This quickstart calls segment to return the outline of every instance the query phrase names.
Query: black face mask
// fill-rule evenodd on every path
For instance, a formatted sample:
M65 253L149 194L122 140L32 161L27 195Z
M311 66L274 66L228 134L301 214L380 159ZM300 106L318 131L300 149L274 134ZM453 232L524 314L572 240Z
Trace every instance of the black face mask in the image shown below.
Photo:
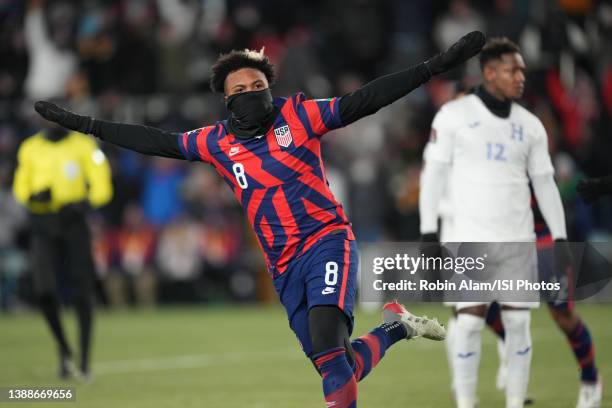
M228 121L229 129L231 132L242 138L249 138L265 134L272 124L277 114L277 109L274 105L270 89L269 88L259 91L253 91L234 94L227 98L226 106L230 113L230 117Z

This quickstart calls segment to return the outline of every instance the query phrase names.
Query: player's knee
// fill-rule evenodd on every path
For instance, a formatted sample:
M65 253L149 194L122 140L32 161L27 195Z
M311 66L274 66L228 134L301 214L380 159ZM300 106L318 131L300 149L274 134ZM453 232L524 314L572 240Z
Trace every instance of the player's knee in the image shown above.
M530 324L531 318L531 314L529 310L503 310L501 315L504 326L507 330L516 330L528 328Z
M334 306L321 306L315 307L309 312L309 330L311 339L313 355L319 354L328 350L341 347L345 349L349 335L345 315L341 310Z
M464 332L473 333L478 333L482 331L485 325L485 320L483 317L472 314L459 312L456 318L455 327Z
M506 332L506 339L509 341L517 341L520 348L530 342L530 330L531 314L529 310L503 310L501 316Z
M572 311L568 310L563 310L551 309L551 314L556 323L560 329L567 333L571 332L575 327L579 320L577 316Z
M313 355L315 355L331 349L338 348L346 348L345 336L344 336L336 331L330 331L320 330L319 328L311 329L311 335L312 351Z

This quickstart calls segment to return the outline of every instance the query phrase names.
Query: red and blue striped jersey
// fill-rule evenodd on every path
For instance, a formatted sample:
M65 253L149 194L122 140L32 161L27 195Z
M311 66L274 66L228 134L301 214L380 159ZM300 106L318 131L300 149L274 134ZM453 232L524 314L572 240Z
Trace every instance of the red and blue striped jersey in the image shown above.
M187 160L210 163L231 188L244 210L262 248L270 274L275 277L285 272L289 261L303 253L322 237L335 230L344 230L349 240L355 239L351 227L342 207L336 200L329 188L321 156L321 136L331 130L342 126L339 110L339 98L319 100L306 100L302 92L287 98L274 98L274 104L281 110L273 125L265 135L248 139L241 139L230 133L226 121L219 121L214 125L184 133L179 138L180 150Z
M538 249L544 249L552 247L555 241L552 239L552 235L548 227L540 210L532 188L531 187L532 192L531 199L531 203L534 219L534 228L536 235L536 241Z

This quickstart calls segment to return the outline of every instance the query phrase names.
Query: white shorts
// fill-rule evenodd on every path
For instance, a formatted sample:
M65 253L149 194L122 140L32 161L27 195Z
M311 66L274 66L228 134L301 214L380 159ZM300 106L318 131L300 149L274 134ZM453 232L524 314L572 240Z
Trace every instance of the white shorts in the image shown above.
M458 289L445 292L445 305L455 307L459 309L479 305L485 305L494 302L513 307L539 308L540 294L538 290L521 289L519 283L538 282L537 265L537 253L535 243L529 242L521 242L519 243L452 243L444 245L457 257L484 258L485 269L467 272L463 274L455 274L451 279ZM477 289L472 288L471 284L478 285L493 285L485 288ZM463 289L468 286L472 289Z

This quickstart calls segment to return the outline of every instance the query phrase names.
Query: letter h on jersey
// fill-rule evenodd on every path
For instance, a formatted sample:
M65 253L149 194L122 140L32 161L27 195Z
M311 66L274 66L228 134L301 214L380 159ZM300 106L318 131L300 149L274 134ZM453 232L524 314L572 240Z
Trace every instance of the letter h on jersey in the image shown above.
M514 140L521 141L522 143L523 139L523 127L524 126L513 123L511 123L511 138Z

